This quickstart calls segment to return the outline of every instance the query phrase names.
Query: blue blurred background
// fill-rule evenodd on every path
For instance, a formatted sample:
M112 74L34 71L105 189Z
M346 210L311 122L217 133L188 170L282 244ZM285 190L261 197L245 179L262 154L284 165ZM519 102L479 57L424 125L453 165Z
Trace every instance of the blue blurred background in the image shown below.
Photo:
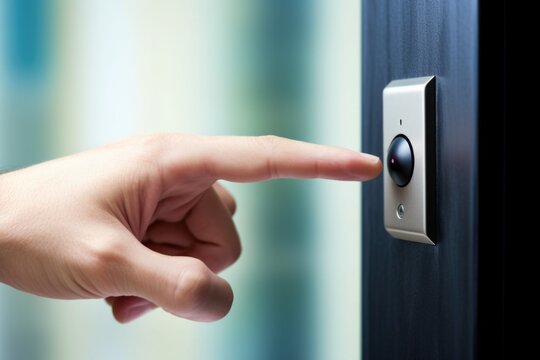
M12 169L103 144L132 134L171 131L205 134L261 135L271 134L359 149L360 11L358 0L177 0L0 0L0 168ZM226 184L236 196L239 206L236 220L245 250L239 262L222 274L235 289L235 302L229 315L218 323L202 324L186 321L157 310L128 325L116 324L103 300L63 301L39 298L0 285L0 359L357 359L360 352L360 196L358 183L279 180L257 184Z

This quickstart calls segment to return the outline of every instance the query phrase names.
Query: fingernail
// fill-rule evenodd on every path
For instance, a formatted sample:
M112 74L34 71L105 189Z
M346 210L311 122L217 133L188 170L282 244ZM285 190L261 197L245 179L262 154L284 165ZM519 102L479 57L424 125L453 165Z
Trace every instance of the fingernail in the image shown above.
M127 322L134 320L136 318L141 316L145 313L154 308L153 304L145 303L147 304L137 305L129 308L125 310L126 317L124 321Z
M374 164L376 164L380 160L378 156L373 155L365 153L360 153L360 154L364 159L365 161L370 162Z

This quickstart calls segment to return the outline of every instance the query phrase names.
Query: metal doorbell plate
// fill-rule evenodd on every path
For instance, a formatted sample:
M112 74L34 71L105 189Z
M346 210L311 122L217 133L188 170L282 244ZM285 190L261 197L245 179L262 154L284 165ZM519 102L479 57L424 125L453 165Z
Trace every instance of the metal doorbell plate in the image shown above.
M436 235L436 96L436 80L435 76L396 80L389 83L383 91L383 124L384 168L384 221L386 229L394 238L435 245Z

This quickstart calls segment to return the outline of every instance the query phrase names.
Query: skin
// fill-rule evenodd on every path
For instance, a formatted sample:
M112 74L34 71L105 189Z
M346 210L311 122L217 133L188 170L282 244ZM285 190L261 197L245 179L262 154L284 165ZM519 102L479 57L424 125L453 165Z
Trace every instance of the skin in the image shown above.
M271 136L253 137L203 137L169 133L131 138L120 142L40 164L0 176L0 281L20 290L41 296L63 299L104 298L112 307L114 317L121 323L131 321L157 306L179 317L200 321L214 321L226 315L231 307L233 295L230 285L217 274L237 260L241 251L240 240L232 219L236 205L230 193L215 181L222 179L237 182L252 182L278 178L318 178L359 181L369 180L380 173L382 165L377 157L345 149L311 144Z

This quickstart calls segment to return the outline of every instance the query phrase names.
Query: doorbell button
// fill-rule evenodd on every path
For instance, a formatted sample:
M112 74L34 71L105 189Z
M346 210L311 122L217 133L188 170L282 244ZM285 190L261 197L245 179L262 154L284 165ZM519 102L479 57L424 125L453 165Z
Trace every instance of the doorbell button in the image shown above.
M388 149L387 168L390 176L397 186L402 187L406 186L410 181L413 174L414 166L414 156L412 147L409 141L405 135L400 134L393 139Z

